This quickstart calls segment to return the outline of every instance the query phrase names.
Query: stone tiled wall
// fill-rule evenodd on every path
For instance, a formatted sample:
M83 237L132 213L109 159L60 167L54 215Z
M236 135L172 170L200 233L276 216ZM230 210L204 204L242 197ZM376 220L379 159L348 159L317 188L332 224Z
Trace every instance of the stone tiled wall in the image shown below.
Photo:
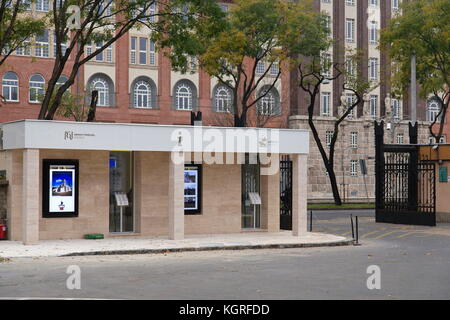
M60 239L81 238L88 233L102 233L108 235L109 228L109 152L105 151L68 151L46 150L40 150L41 168L40 190L42 190L42 159L79 159L79 216L76 218L42 218L42 211L40 214L39 226L40 236L40 240L49 239ZM40 208L42 208L42 203L40 203Z
M336 145L335 162L335 171L340 192L341 198L348 202L367 202L367 198L365 185L367 185L367 192L369 197L369 201L373 202L375 198L375 151L374 128L372 120L357 119L355 120L347 120L341 123L338 140ZM333 198L329 181L322 158L312 135L310 133L310 153L308 156L308 202L332 202ZM396 143L397 134L403 134L404 139L404 143L409 143L408 126L408 122L404 121L396 124L393 130L385 130L385 143ZM333 131L335 119L320 118L316 118L315 123L323 144L325 144L325 139L326 131ZM368 176L362 177L358 162L358 176L350 176L350 160L358 160L365 159L368 172ZM303 116L292 116L290 119L290 127L296 129L309 129L307 117ZM427 125L423 123L419 123L419 132L418 143L428 143L428 129ZM351 132L358 132L358 144L357 148L350 148L350 138ZM325 150L329 153L329 147Z
M39 150L39 163L40 181L36 190L39 194L39 239L78 239L89 233L102 233L109 237L109 155L109 151ZM241 166L237 164L233 165L209 165L203 164L202 196L202 211L200 215L185 215L185 234L202 234L235 233L241 232ZM168 222L168 195L169 153L157 152L135 152L135 195L136 235L145 236L167 236L169 227ZM42 159L79 159L79 216L75 218L42 218ZM23 149L0 153L0 169L6 168L8 181L7 208L11 240L22 240L22 219ZM273 231L279 230L279 175L262 178L262 198L274 202L268 206L268 212L263 214L263 228Z

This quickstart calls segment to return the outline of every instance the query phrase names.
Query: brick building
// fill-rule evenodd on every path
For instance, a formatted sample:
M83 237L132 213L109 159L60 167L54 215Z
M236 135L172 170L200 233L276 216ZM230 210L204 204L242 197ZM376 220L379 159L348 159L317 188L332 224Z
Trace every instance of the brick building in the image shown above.
M193 64L192 73L182 74L171 70L170 62L150 41L148 31L143 28L139 30L134 29L81 68L76 82L72 87L72 93L89 95L89 89L94 87L100 92L96 118L100 122L144 123L153 124L190 124L190 110L202 111L204 125L223 125L224 106L228 103L232 93ZM390 91L388 79L391 71L389 59L377 49L379 29L386 26L391 16L398 12L399 0L314 0L315 7L329 16L334 45L329 51L330 57L339 58L338 49L342 47L363 49L365 53L362 74L382 84L373 91L364 107L359 108L353 118L344 122L337 146L336 161L336 170L343 198L350 201L362 201L368 198L373 199L374 180L373 167L374 147L372 122L376 119L384 119L389 123L391 142L408 143L407 129L409 110L409 97L400 100L390 99L390 107L386 107L386 98ZM3 96L7 98L0 111L0 122L37 118L40 106L37 96L42 92L52 72L54 52L52 31L48 30L36 40L36 45L16 51L0 69ZM270 103L280 106L281 112L265 124L269 127L286 127L308 129L304 92L298 89L296 72L286 70L277 84ZM332 120L342 95L341 82L322 85L317 115L318 127L324 141L332 130ZM311 201L330 201L331 193L327 176L319 154L311 137L310 146L308 196ZM425 143L429 141L427 125L437 113L434 103L418 100L418 111L420 142ZM45 15L52 3L47 0L39 0L31 5L36 15ZM358 167L360 158L366 160L369 174L363 178ZM231 1L223 1L221 7L227 11ZM94 48L87 46L86 53Z

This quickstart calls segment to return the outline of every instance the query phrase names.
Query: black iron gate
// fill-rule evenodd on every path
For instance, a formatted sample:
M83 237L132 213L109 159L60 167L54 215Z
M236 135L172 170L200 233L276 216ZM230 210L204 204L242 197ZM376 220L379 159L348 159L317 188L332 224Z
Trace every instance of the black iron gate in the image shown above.
M289 158L289 156L283 155L280 160L280 229L287 230L292 230L292 162Z
M418 158L418 148L416 144L406 145L394 145L384 144L383 138L384 132L384 123L375 123L376 145L376 221L380 222L404 224L436 226L436 201L435 178L435 163L425 161ZM417 127L410 126L410 141L417 142Z

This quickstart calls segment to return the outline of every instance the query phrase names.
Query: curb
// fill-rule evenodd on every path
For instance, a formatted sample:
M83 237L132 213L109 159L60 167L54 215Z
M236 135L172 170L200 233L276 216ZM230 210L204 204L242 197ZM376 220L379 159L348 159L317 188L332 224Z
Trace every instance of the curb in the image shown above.
M234 250L264 249L279 249L302 248L325 247L347 246L355 244L353 239L346 239L344 240L320 243L309 243L275 244L251 245L218 246L202 247L169 248L161 249L144 249L122 250L99 251L85 252L78 252L61 255L59 257L90 256L101 255L123 255L146 254L158 254L171 253L188 252L211 251Z

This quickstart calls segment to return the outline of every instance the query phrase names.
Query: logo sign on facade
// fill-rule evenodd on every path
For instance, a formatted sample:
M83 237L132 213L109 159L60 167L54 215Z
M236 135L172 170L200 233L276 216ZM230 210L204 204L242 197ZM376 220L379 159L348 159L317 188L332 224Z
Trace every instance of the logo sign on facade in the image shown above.
M86 137L95 137L95 134L91 133L75 133L72 131L64 131L64 140L69 140L69 141L77 139L83 139Z
M52 160L43 160L43 218L62 217L78 217L78 212L78 160Z

